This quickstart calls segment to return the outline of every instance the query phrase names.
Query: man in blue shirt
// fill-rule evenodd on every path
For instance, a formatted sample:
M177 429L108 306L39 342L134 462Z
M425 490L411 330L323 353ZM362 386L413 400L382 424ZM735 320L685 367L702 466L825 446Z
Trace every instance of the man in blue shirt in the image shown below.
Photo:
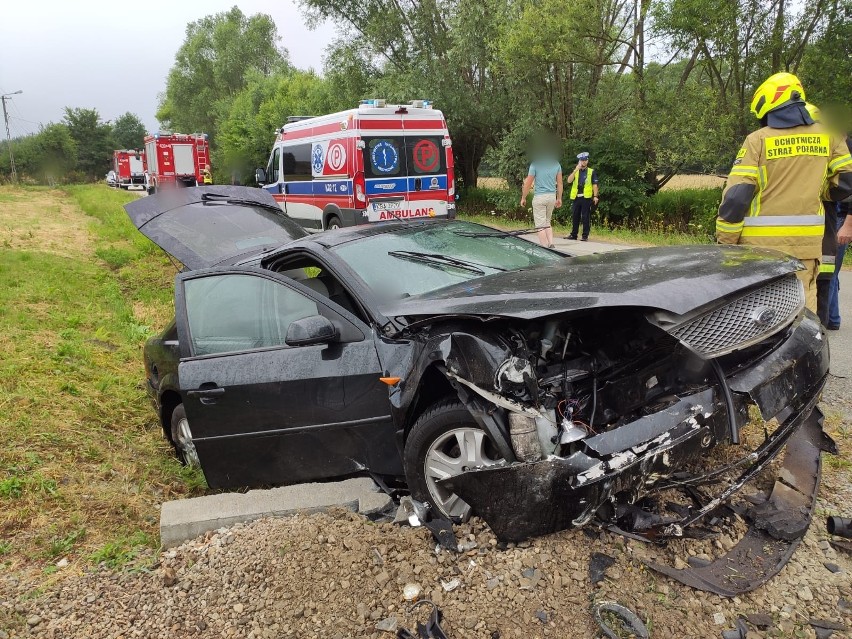
M581 220L583 225L582 240L587 242L590 230L590 219L592 204L597 205L599 200L598 195L598 185L599 179L596 171L588 167L589 159L589 152L583 152L577 155L578 163L573 172L567 178L569 183L573 183L570 196L573 201L572 210L572 232L566 239L577 240Z
M534 221L540 245L553 249L553 233L551 225L551 221L554 208L561 207L563 187L562 169L554 153L545 153L532 162L528 171L528 175L523 184L520 206L525 207L528 194L533 185L535 193L532 202Z

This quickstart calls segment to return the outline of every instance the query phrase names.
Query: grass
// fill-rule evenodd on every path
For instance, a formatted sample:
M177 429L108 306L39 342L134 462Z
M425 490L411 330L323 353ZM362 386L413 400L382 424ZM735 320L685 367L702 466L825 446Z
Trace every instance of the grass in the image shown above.
M708 242L699 236L685 233L675 232L660 226L649 225L644 229L637 230L621 229L609 229L593 224L590 237L594 241L641 246L666 245L694 245ZM511 220L501 217L481 214L477 215L469 215L460 213L458 218L506 230L516 230L534 227L532 220L524 221ZM554 234L558 237L567 235L570 231L570 226L559 224L555 219L553 223Z
M165 324L171 314L174 269L162 253L133 227L121 207L136 196L99 185L71 187L65 191L0 187L0 359L0 411L3 415L4 443L0 455L0 561L20 570L43 569L61 555L72 561L102 563L113 567L132 559L140 546L157 547L158 503L168 498L200 490L198 480L183 470L170 452L144 391L141 346L148 335Z

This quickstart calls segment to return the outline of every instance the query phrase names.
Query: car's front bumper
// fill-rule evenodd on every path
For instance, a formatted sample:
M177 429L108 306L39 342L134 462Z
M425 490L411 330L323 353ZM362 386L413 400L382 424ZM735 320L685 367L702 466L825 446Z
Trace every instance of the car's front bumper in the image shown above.
M583 448L567 457L552 456L537 462L511 464L478 469L441 481L471 505L502 541L516 541L580 525L590 520L605 504L629 504L660 481L701 457L707 450L730 435L730 422L721 385L717 385L678 398L677 402L660 411L583 441ZM735 410L734 420L739 429L748 421L748 404L757 404L765 420L777 416L781 424L769 441L750 454L752 476L778 454L789 436L807 419L821 392L828 371L829 352L822 326L813 314L806 312L797 319L783 342L765 356L726 378Z

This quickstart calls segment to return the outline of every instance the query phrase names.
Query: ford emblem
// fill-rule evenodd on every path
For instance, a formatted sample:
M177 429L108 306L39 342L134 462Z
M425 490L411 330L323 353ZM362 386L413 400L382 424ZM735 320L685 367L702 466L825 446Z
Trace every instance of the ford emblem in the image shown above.
M754 310L751 315L751 319L757 328L766 328L772 325L776 319L777 313L775 309L765 306L761 306Z

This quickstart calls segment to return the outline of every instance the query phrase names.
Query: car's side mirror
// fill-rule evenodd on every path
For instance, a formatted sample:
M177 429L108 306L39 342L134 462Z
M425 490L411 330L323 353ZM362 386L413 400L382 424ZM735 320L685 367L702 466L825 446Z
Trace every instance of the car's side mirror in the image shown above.
M262 185L266 183L267 178L265 170L261 168L257 168L255 172L255 178L257 183Z
M329 319L320 315L314 315L294 321L289 325L285 339L285 343L290 346L302 346L327 343L337 341L339 337L339 331Z

